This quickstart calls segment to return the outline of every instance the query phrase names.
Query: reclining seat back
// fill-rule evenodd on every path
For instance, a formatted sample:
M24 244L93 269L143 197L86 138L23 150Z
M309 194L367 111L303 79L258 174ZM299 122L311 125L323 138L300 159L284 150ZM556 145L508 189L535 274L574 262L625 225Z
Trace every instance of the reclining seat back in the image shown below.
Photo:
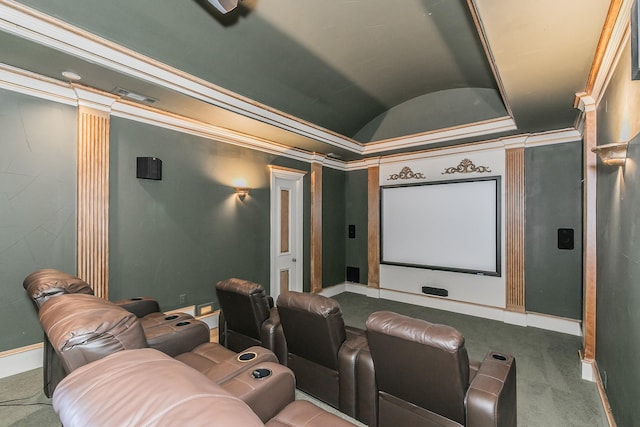
M469 383L469 361L463 337L456 329L448 326L435 324L386 311L380 311L370 315L366 323L368 341L375 370L376 381L379 393L379 425L408 425L414 422L413 413L420 413L420 419L428 419L442 423L434 425L446 425L453 421L452 425L465 425L465 396ZM428 412L412 409L407 403L423 408Z
M67 374L82 366L116 352L128 349L146 348L147 344L142 326L134 314L110 302L91 295L81 294L65 294L48 300L41 307L39 313L40 322L53 347L61 360Z
M339 304L334 300L319 295L294 292L284 292L278 297L277 306L288 349L288 365L295 373L299 388L338 408L339 388L339 351L346 338L345 326Z
M234 351L241 351L251 346L263 344L260 332L261 326L265 320L269 318L270 310L268 299L261 285L249 281L232 278L216 283L216 294L224 317L226 332L220 339L226 341L222 344Z
M78 277L53 269L41 269L30 274L23 280L23 286L29 296L32 300L37 314L42 305L50 298L65 294L74 293L93 295L93 290L90 285ZM46 334L44 334L43 345L43 389L46 396L51 397L57 385L65 375L64 369L61 362L52 346Z
M219 321L219 342L226 347L233 351L240 352L252 346L262 346L274 352L280 363L286 365L287 354L286 343L280 322L278 311L273 305L273 299L267 295L261 285L245 280L231 278L217 283L216 292L221 309Z

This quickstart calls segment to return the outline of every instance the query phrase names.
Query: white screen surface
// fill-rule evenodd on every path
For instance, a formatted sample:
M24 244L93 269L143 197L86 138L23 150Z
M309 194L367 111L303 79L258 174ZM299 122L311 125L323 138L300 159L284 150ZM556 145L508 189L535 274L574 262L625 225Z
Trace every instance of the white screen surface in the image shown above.
M453 181L411 186L381 187L381 263L405 265L437 269L496 275L500 275L499 252L499 178L469 181Z

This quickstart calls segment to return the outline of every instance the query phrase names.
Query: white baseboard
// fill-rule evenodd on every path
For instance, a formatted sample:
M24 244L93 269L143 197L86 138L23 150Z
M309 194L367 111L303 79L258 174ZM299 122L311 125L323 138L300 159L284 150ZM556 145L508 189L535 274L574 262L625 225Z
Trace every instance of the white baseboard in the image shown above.
M492 307L451 300L441 297L413 294L392 290L371 288L361 284L347 282L322 289L321 294L328 297L332 297L344 292L350 292L374 298L379 298L453 312L499 321L525 327L533 327L578 336L582 336L581 322L577 320L564 318L537 313L528 312L524 313L511 312L499 307Z
M594 382L596 381L596 376L595 367L594 363L590 361L586 361L585 359L581 359L581 376L583 380Z
M43 344L41 343L36 344L11 350L6 352L0 353L0 378L3 378L42 367L43 353Z

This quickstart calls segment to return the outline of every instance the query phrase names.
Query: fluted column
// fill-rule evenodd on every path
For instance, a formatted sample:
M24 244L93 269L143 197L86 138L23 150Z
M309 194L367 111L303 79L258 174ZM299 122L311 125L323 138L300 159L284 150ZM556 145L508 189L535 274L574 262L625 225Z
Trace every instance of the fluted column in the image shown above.
M78 119L77 185L77 275L91 285L96 295L108 299L109 263L109 151L110 105L113 99L82 87L74 87L79 98Z
M379 173L379 166L370 166L368 169L368 287L378 289L380 285L380 240L379 236L380 220L380 196Z
M505 204L506 210L505 214L506 222L506 307L508 311L525 312L525 254L524 245L525 223L525 198L524 147L506 149L506 177L505 189L506 197Z

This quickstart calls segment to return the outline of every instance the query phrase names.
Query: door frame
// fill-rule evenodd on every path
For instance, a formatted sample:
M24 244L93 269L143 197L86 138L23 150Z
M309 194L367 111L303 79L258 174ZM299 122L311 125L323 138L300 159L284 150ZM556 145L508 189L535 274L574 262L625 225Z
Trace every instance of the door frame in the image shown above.
M270 277L270 295L277 299L276 291L279 296L277 256L279 248L279 233L277 233L280 219L279 215L278 196L275 186L276 179L286 180L291 182L294 193L294 202L290 207L295 210L295 222L291 227L295 235L294 240L295 252L292 256L298 260L296 264L295 275L289 279L289 290L303 292L304 263L303 254L303 225L304 221L303 210L303 179L307 172L299 170L270 165Z

